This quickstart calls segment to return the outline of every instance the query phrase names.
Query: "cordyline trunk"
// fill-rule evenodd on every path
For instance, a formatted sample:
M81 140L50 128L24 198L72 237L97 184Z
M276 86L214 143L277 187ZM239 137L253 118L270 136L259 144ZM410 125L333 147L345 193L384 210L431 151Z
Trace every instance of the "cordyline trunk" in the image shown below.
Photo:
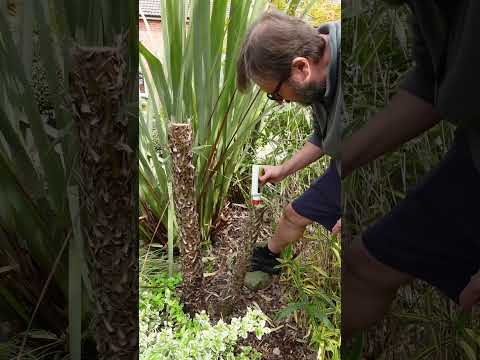
M124 38L119 38L115 47L89 48L76 46L72 53L72 71L70 75L70 88L74 118L79 135L81 179L82 189L81 200L87 229L91 279L95 298L95 334L99 359L138 359L138 273L137 269L138 255L138 242L134 226L136 217L136 203L134 194L138 185L136 179L137 157L128 144L127 128L129 120L122 106L126 98L129 86L124 52L126 48Z
M180 244L182 272L183 279L182 292L182 298L186 311L191 313L206 309L205 304L205 296L203 284L203 268L201 252L201 240L199 226L199 221L195 196L195 173L192 161L192 129L190 124L171 124L169 128L169 137L168 135L169 146L172 156L173 189L176 217L178 225Z
M260 234L260 230L263 216L266 208L263 206L257 206L259 207L254 207L249 210L249 217L243 224L241 232L242 236L239 240L236 261L234 266L230 292L230 302L232 306L227 308L232 308L240 294L244 281L245 275L248 269L255 244Z

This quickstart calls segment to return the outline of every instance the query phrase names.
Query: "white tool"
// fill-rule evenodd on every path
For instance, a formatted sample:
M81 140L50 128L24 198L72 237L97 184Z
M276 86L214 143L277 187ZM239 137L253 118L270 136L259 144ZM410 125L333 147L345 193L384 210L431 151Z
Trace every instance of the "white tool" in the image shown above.
M259 177L261 170L262 170L260 165L252 165L252 175L251 196L251 203L253 206L257 206L261 204L262 204L261 191L261 189L259 183Z

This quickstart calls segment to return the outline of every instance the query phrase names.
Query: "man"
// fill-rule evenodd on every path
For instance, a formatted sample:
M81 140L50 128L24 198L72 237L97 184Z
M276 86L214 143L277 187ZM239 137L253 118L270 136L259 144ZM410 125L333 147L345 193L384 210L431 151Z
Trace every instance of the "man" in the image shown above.
M400 287L416 278L423 279L437 288L468 311L480 300L480 239L478 229L480 194L480 111L476 89L480 83L478 35L479 26L477 20L480 13L480 1L409 0L404 2L411 8L413 16L414 52L415 65L407 75L398 92L384 109L373 117L365 126L342 143L342 176L348 176L352 171L424 132L445 118L458 126L454 143L443 159L422 183L418 185L388 214L365 232L362 239L355 241L345 250L342 268L342 338L347 339L383 318Z
M265 173L260 179L261 183L269 182L276 183L327 154L336 159L339 153L341 113L343 101L340 83L340 23L325 24L317 30L298 18L288 16L276 11L271 11L263 14L251 27L244 41L237 64L237 82L240 90L244 92L252 81L268 94L269 98L280 103L293 101L312 107L314 131L306 144L290 159L278 166L264 166ZM311 185L305 193L286 207L278 225L275 233L266 246L255 249L252 259L252 271L258 270L270 273L278 273L278 257L283 249L300 238L308 225L315 221L321 224L329 230L339 232L340 204L340 189L339 162L333 159L326 173Z

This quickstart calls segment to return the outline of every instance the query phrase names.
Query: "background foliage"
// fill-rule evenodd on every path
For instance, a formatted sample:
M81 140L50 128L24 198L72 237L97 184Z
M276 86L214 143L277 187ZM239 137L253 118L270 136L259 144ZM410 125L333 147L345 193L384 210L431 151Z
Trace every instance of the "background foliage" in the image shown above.
M135 48L136 7L133 1L125 2L125 6L110 9L95 1L74 2L73 1L0 1L0 174L0 337L1 341L8 339L0 349L0 357L10 358L21 350L26 357L34 359L43 357L80 359L83 345L85 356L94 356L95 345L90 327L92 316L92 294L83 247L84 241L81 227L79 199L82 195L82 183L77 172L78 148L68 96L69 52L73 44L105 46L112 45L115 35L126 31L129 25L133 36L129 44L130 49ZM130 77L137 72L134 66L129 68Z
M324 0L309 1L307 0L295 0L291 1L285 0L271 0L271 4L280 10L286 11L289 15L301 16L305 15L309 22L316 26L329 21L339 21L341 17L341 5L340 1Z
M263 94L259 93L256 101L252 102L257 94L257 88L245 96L235 92L234 78L221 75L210 84L206 84L216 73L225 74L226 69L232 69L236 52L248 24L255 16L234 21L230 11L230 18L226 17L226 6L236 2L216 1L208 24L204 29L210 29L209 42L203 42L203 50L189 47L189 37L200 36L194 23L183 33L166 37L166 63L161 63L145 49L141 50L144 72L151 94L159 94L158 98L153 97L145 104L140 121L141 175L140 191L143 210L141 225L142 236L147 245L142 253L141 263L145 276L141 283L145 289L154 275L150 275L152 267L159 266L152 254L157 247L165 265L161 271L166 272L168 261L173 274L176 267L175 219L171 207L171 185L169 172L170 160L165 144L165 126L170 121L190 121L195 131L194 159L199 189L209 179L208 190L199 199L200 209L222 209L226 200L242 204L249 201L250 171L251 163L278 164L302 147L310 133L310 110L293 104L278 108L267 102ZM319 358L339 359L340 335L340 274L339 241L317 226L311 226L299 246L304 248L301 256L294 257L297 248L291 247L284 254L282 283L288 290L289 306L277 316L292 319L308 333L305 341L314 349L319 351ZM272 211L271 227L273 231L285 205L303 192L324 170L329 160L325 158L303 171L291 176L275 187L267 186L264 190L265 200ZM339 20L340 6L329 2L301 1L279 2L273 1L273 5L301 16L307 9L307 20L315 24L325 20ZM206 252L210 251L211 245L208 238L211 227L218 220L219 210L204 212L201 223ZM167 20L167 33L173 34L173 29L181 26L182 11L180 3L177 8L164 8L173 20ZM222 63L213 62L213 70L208 71L192 60L205 58L205 48L209 48ZM206 9L195 6L195 0L191 9L193 19L200 18L207 22ZM211 115L207 123L201 121L201 112L206 105ZM176 65L180 75L172 70L173 56L183 61ZM205 169L211 169L215 170L212 178L205 178ZM250 4L263 9L266 3L252 1ZM232 49L228 46L231 30L236 38L232 43ZM150 296L145 293L142 302L147 303ZM183 99L170 95L175 92L182 95ZM230 108L228 103L234 93L234 99ZM175 77L180 80L178 85L172 82ZM149 293L156 297L159 293L155 290ZM219 45L223 38L228 44ZM245 118L242 117L253 102ZM247 12L241 12L240 16L247 16ZM245 25L234 29L244 21ZM174 115L179 111L183 116ZM195 75L195 71L205 73ZM201 129L201 124L208 124Z

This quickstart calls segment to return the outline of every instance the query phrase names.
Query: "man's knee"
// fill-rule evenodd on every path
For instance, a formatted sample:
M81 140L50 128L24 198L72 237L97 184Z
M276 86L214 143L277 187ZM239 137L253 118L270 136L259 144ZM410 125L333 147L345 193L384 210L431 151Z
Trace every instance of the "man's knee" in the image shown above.
M313 222L313 221L304 217L294 210L294 209L290 203L289 205L288 205L284 208L283 217L284 219L293 225L297 227L305 227Z
M399 287L411 281L413 278L409 275L396 270L382 263L373 257L365 247L361 239L356 239L345 249L342 264L343 277L349 277L351 282L352 281L370 290L375 291L395 293Z

